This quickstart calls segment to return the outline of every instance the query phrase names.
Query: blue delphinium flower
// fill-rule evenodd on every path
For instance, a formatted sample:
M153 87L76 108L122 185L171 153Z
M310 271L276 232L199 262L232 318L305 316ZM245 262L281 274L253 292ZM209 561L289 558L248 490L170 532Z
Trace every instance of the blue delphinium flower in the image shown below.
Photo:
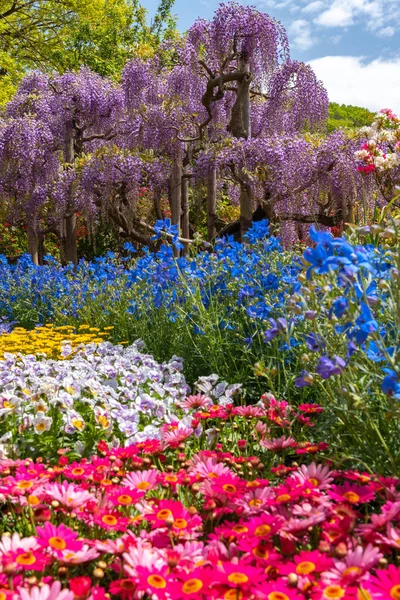
M338 318L340 318L348 311L349 305L348 299L345 296L341 296L336 298L332 304L331 315L332 313Z
M361 344L365 342L370 334L378 331L379 327L377 321L375 320L369 307L365 302L361 301L360 304L360 314L357 318L355 322L358 327L353 330L352 335L355 339L358 344Z
M400 383L398 374L392 369L384 368L383 371L388 374L384 378L381 386L382 390L387 396L392 397L400 401Z

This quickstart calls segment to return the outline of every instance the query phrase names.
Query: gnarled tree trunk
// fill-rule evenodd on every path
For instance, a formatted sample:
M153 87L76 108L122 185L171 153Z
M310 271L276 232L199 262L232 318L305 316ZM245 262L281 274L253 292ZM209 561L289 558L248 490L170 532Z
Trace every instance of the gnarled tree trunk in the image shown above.
M63 253L66 263L71 262L76 266L78 261L77 250L76 214L75 213L71 189L69 200L67 204L67 215L64 220ZM74 146L74 132L72 124L68 127L65 139L64 152L64 162L68 165L72 165L75 159Z
M250 112L250 88L252 77L249 68L249 61L247 53L243 52L238 62L238 69L240 76L237 82L237 96L232 111L229 129L234 137L248 139L251 135ZM251 185L248 177L241 168L238 178L240 187L240 220L241 238L251 226L252 220L252 202Z
M216 236L216 200L217 180L216 171L215 167L211 167L208 173L207 184L207 229L208 241L212 241Z
M32 261L35 265L39 265L39 247L38 238L36 233L34 229L30 224L27 227L28 249L31 256Z

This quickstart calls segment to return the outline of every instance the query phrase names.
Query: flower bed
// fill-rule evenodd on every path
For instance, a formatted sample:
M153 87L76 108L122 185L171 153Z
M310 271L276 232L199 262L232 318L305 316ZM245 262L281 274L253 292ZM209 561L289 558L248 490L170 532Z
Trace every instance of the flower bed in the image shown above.
M81 347L90 343L98 344L108 337L113 327L108 327L105 331L101 331L97 328L93 328L84 324L79 326L79 331L75 332L74 327L70 325L55 327L51 324L48 324L43 327L38 327L30 331L20 327L16 327L9 331L3 332L0 336L0 359L4 358L5 354L9 354L38 355L57 359L71 357L76 350Z
M61 450L56 465L41 460L0 460L0 495L2 509L0 553L0 594L3 599L42 600L105 599L105 594L124 599L272 600L399 599L400 569L396 564L400 535L399 479L379 477L352 470L338 471L314 462L300 467L280 464L269 471L258 457L224 451L222 447L189 455L178 445L149 440L123 448L111 448L103 441L98 446L98 453L87 459L71 460Z
M127 255L119 258L111 254L92 263L81 263L75 272L71 267L62 268L53 261L45 267L34 267L26 258L14 267L2 262L0 266L0 311L7 320L29 325L53 319L56 326L87 324L103 331L109 327L112 342L142 340L158 362L168 361L173 354L185 357L185 377L192 386L199 377L215 372L230 383L242 382L247 403L254 402L266 389L294 406L316 401L326 408L318 426L318 437L328 437L334 454L379 473L400 474L399 365L400 338L399 303L400 294L399 221L390 225L359 228L347 238L333 238L329 232L311 230L312 245L300 256L282 250L277 239L272 236L266 238L267 228L264 222L254 224L243 246L228 240L218 242L213 253L204 252L193 258L175 259L171 248L163 246L156 254L146 253L135 261L127 248Z

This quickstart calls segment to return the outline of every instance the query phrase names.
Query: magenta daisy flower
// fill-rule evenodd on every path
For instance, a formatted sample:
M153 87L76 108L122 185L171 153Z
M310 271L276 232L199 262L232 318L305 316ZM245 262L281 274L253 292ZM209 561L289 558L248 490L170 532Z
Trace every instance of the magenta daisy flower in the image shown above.
M370 580L371 588L375 598L380 598L383 600L400 600L400 568L390 564L386 570L376 570L375 576L371 576Z
M51 553L60 558L61 558L64 550L68 550L77 551L81 549L83 545L81 541L77 541L78 534L65 525L61 524L57 527L48 522L46 522L43 527L38 527L36 533L38 542L42 548L48 548Z
M375 497L375 492L371 490L368 486L364 486L354 485L346 481L343 486L332 486L327 492L330 497L335 500L341 502L348 502L351 504L357 504L369 502L371 500Z

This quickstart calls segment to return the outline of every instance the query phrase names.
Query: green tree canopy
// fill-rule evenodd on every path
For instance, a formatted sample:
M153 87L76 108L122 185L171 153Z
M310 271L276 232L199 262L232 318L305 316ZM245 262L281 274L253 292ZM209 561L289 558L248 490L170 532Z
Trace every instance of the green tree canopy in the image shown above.
M357 106L347 105L330 102L329 105L329 113L327 123L328 132L331 132L341 127L354 128L371 125L375 117L375 113L363 108Z
M128 58L138 54L145 55L151 54L163 38L176 35L175 21L171 14L171 9L175 0L161 0L152 24L147 23L147 13L138 0L0 0L0 104L6 102L12 94L18 81L28 69L38 68L44 71L53 70L60 72L70 69L77 69L83 63L102 75L114 75L119 73Z

